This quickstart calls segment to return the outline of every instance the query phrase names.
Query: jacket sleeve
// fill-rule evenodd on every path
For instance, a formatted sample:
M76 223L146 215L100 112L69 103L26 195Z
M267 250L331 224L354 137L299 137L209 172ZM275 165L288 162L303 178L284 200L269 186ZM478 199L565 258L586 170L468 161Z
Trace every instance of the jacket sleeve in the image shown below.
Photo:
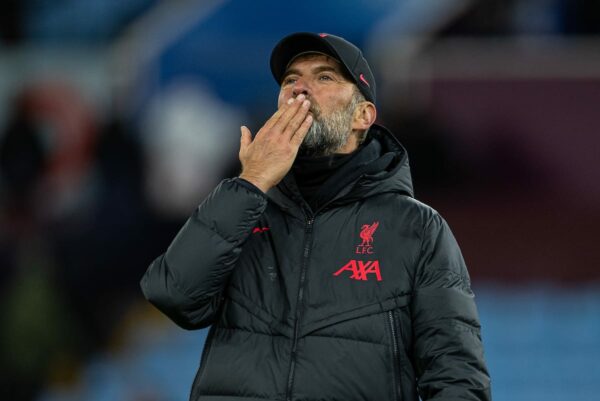
M157 258L149 267L141 280L142 291L147 300L168 316L181 327L191 329L206 327L214 321L222 301L222 294L239 257L242 246L256 223L266 209L267 199L263 193L238 179L229 179L220 183L200 205L179 232L164 254Z
M476 401L491 400L489 376L484 359L479 319L473 293L470 288L470 279L458 245L447 224L438 214L434 213L425 228L418 267L415 277L415 291L412 306L412 313L414 336L414 355L420 398L425 401L448 401L463 400Z

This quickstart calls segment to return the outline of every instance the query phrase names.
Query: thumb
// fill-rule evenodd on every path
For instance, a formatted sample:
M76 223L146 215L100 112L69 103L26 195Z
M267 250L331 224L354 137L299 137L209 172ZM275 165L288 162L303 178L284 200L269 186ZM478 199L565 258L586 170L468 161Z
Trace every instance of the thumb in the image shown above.
M243 149L247 147L252 141L252 136L250 130L245 126L241 126L240 149Z

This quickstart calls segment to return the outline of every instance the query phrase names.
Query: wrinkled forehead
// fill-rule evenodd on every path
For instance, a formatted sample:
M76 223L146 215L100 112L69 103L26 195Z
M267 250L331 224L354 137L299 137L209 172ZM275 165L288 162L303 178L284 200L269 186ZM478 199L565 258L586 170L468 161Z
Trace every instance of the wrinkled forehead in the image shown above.
M287 75L289 70L297 64L301 62L310 61L316 61L324 63L334 68L336 72L341 73L344 77L348 78L347 74L342 67L340 62L334 58L326 54L319 52L311 51L309 52L304 52L297 55L293 58L291 60L286 67L285 75Z

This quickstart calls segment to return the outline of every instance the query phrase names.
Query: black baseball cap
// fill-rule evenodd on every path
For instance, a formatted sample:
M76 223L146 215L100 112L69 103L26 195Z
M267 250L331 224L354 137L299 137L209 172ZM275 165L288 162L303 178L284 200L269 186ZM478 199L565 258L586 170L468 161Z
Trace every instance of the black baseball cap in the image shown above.
M300 32L284 37L273 49L270 60L270 67L276 81L280 84L291 61L299 55L308 52L316 52L328 55L339 61L365 98L375 104L376 94L376 85L374 77L370 68L360 49L353 44L342 38L331 34Z

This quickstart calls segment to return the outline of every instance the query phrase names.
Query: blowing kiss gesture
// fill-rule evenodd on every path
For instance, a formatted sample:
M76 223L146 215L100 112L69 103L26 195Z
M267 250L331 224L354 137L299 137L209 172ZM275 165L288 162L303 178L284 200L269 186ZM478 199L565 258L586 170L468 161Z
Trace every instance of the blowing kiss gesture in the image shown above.
M250 130L246 126L241 126L241 140L239 156L242 166L242 172L239 177L248 181L265 192L280 182L290 169L297 155L299 148L313 121L312 115L308 113L310 106L310 101L306 99L304 94L300 94L295 98L291 98L274 113L259 131L253 140Z

